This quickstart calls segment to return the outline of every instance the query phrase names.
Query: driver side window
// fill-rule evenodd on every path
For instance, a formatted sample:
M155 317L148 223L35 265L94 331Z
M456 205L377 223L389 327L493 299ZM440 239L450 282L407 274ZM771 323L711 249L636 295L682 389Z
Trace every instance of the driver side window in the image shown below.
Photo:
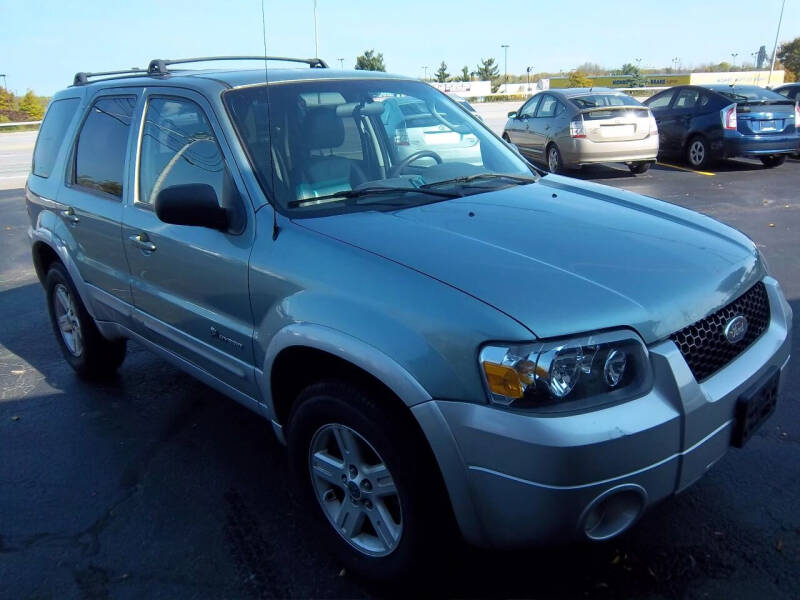
M519 116L523 118L528 118L533 117L535 113L541 99L541 96L534 96L524 105L520 111Z

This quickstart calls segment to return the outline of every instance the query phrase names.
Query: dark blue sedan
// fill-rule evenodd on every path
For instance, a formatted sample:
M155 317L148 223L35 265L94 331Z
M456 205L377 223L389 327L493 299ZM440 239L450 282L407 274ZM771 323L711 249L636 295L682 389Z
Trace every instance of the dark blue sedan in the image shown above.
M677 86L661 92L644 102L651 110L657 122L660 136L660 153L680 155L694 168L704 168L714 160L742 156L758 157L767 168L784 164L787 155L797 151L800 141L798 126L800 122L800 109L794 101L775 92L756 86L708 85L704 86Z

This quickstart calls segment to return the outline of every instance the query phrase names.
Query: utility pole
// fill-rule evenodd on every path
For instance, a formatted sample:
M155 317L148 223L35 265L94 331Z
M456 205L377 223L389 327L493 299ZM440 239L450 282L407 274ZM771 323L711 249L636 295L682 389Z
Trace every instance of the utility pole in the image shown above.
M771 64L769 77L768 79L767 86L771 85L771 80L774 69L776 57L777 47L782 20L784 10L785 6L785 0L782 0L782 6L778 23L775 40L773 51Z
M504 52L504 82L506 85L506 89L507 87L508 82L507 67L507 54L509 46L508 44L502 44L501 47L503 48Z
M423 66L424 74L423 80L426 81L427 81L427 74L428 66Z
M319 57L318 32L318 25L317 4L317 0L314 0L313 3L314 27L315 54L315 57Z
M343 66L344 58L339 58L337 59L340 63L340 69L344 70L343 69Z

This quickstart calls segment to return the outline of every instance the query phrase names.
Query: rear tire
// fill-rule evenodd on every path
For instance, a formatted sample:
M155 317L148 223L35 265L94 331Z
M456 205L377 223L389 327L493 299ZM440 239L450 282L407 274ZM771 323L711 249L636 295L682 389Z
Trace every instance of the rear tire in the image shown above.
M765 168L774 168L784 164L786 162L787 154L782 154L778 155L771 155L759 157Z
M320 534L332 551L348 569L370 579L382 581L396 581L408 573L434 565L441 570L445 549L455 538L453 530L448 525L452 520L441 479L425 439L406 422L406 416L390 410L371 393L344 382L328 381L311 385L300 394L291 413L287 429L287 442L293 486L304 513L311 515ZM376 474L382 468L386 475L379 478ZM382 529L390 519L389 527Z
M45 281L45 287L51 323L58 343L64 357L73 369L82 377L98 379L111 377L124 360L126 352L126 340L106 340L99 331L93 319L86 309L75 287L64 266L58 262L54 262L49 269Z
M564 163L560 151L555 143L551 143L547 148L546 152L546 156L548 171L555 174L562 173L564 170Z
M652 161L641 161L637 162L629 163L628 166L632 174L643 174L649 170L653 163Z
M704 137L699 135L694 135L688 142L685 149L685 158L687 163L694 169L701 169L711 165L711 160L708 143Z

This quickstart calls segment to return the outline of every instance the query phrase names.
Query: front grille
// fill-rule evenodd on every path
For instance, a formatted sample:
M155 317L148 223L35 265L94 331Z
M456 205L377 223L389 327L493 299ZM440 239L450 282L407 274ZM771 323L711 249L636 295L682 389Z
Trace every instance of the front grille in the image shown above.
M739 298L716 312L669 336L675 342L697 381L703 381L728 364L748 347L767 329L770 318L770 310L766 288L762 282L758 282ZM735 344L729 343L724 334L724 329L729 320L739 314L747 318L748 326L744 338Z

